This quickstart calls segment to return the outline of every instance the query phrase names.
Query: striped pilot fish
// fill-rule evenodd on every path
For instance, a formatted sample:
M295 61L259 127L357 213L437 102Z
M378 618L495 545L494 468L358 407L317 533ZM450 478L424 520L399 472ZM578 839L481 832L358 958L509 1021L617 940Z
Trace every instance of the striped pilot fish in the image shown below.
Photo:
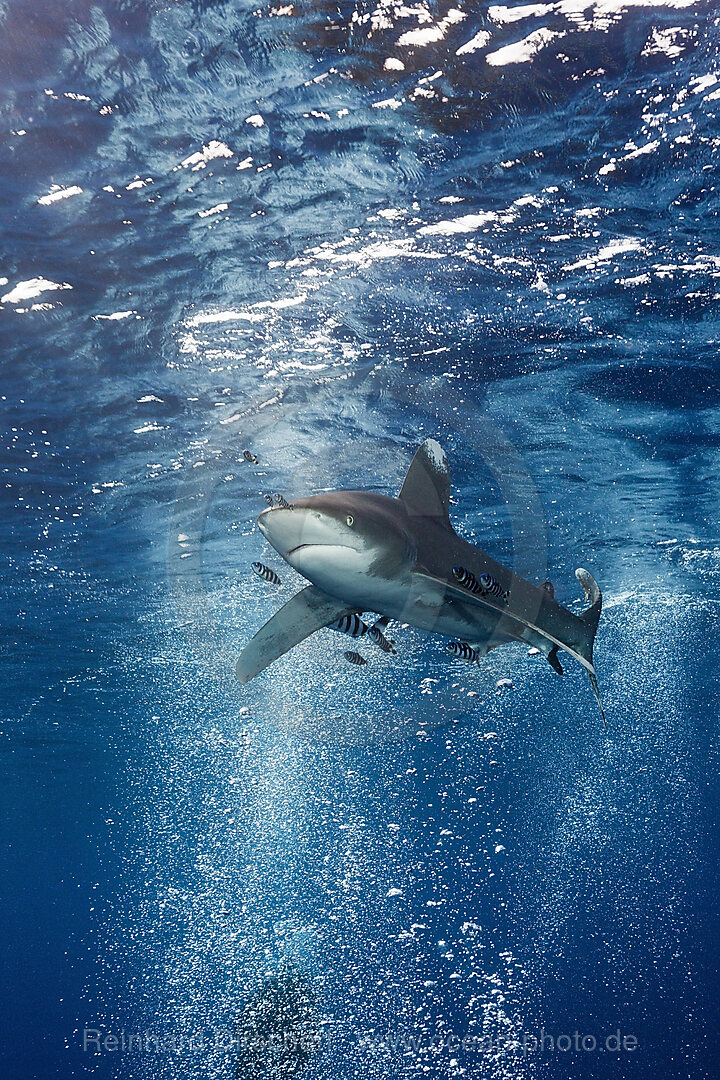
M373 625L368 628L368 633L373 642L386 653L396 654L397 650L394 647L395 642L391 639L386 638L383 631L388 625L389 619L383 616L376 621Z
M251 565L255 573L265 581L276 585L281 585L281 580L277 574L270 568L261 562L255 560Z
M474 594L491 595L506 603L510 594L488 573L483 573L478 578L464 567L460 566L453 566L453 573L461 586Z
M257 464L259 463L258 459L248 448L243 451L243 456L246 461L250 463Z
M286 500L281 494L275 493L274 498L275 505L281 508L286 509L292 509L291 505Z
M479 664L480 658L480 653L465 642L453 641L446 646L447 650L456 658L464 661L468 663L475 663Z
M461 566L454 566L452 569L454 574L460 585L475 594L484 592L480 583L473 574Z
M354 638L360 637L364 635L368 632L368 627L360 617L355 613L350 613L333 622L328 624L329 628L335 631L346 634Z
M504 603L508 603L509 592L503 589L494 577L488 573L484 573L480 575L479 582L484 593L491 595L499 599Z
M360 654L354 651L345 651L343 654L346 660L350 663L358 666L365 665L367 662Z

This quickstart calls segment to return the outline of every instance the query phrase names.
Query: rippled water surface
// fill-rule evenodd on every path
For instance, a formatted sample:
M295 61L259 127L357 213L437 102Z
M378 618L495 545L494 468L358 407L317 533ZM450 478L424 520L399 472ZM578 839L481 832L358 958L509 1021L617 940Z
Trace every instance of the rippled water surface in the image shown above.
M4 856L3 1075L14 1078L413 1078L715 1077L717 1022L717 679L720 439L718 153L720 142L720 37L717 5L697 0L566 0L536 4L187 2L8 0L0 3L2 434L3 850ZM579 611L575 566L588 566L606 595L595 653L610 730L605 733L580 669L560 679L521 646L496 651L474 670L447 662L440 639L396 626L397 654L354 669L341 656L348 643L324 630L244 688L234 682L233 660L253 633L302 583L263 541L253 522L269 492L291 497L346 486L396 494L415 448L428 436L441 441L451 462L453 521L461 534L538 581L551 576L559 599ZM275 589L250 572L257 558L281 573Z

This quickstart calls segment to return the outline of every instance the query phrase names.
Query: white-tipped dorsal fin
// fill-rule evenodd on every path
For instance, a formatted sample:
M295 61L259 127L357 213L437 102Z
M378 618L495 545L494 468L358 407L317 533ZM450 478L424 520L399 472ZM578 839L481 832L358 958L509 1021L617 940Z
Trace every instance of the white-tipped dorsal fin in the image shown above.
M407 472L399 497L405 504L411 514L449 519L449 506L450 484L448 461L442 448L436 440L428 439L419 447Z

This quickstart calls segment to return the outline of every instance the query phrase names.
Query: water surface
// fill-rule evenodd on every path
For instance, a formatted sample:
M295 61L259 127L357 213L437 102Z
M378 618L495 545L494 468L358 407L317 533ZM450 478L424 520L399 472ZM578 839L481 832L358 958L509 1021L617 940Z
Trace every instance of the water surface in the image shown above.
M720 94L717 10L701 0L567 0L539 5L419 4L65 3L12 0L0 6L2 91L0 320L3 330L2 578L5 904L4 1075L12 1077L233 1077L238 1059L225 1038L280 984L322 1036L303 1077L712 1077L718 941L712 917L715 871L720 382L717 359L720 258L716 181ZM462 535L539 580L551 576L562 603L580 604L574 567L588 565L606 594L596 654L610 730L605 735L581 670L559 678L520 647L498 651L474 671L447 663L440 641L397 628L398 657L359 673L341 659L345 643L325 632L243 689L233 684L233 656L301 581L276 561L253 525L267 492L294 496L348 485L395 494L417 444L438 437L451 459L454 522ZM532 1049L542 1027L549 1035L633 1036L636 1050ZM177 1039L171 1049L83 1049L84 1028ZM274 591L249 571L254 558L274 564L284 583Z

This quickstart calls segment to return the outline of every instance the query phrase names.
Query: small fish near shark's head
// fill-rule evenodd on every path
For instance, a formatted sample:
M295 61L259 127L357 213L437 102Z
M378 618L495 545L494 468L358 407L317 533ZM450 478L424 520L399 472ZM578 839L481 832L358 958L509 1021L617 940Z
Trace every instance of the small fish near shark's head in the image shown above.
M382 495L360 491L340 491L294 500L291 510L279 507L266 509L258 516L258 527L268 541L289 564L310 581L332 594L341 580L345 589L355 593L354 584L366 595L371 580L394 579L413 568L415 549L410 532L398 511L397 501Z

